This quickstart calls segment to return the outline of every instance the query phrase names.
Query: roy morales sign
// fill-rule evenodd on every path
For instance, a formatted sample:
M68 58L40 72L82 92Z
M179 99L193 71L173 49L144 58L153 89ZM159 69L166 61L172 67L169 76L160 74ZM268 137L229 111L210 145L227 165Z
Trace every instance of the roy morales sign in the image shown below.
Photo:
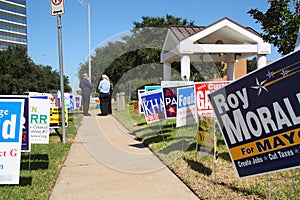
M217 118L218 123L221 130L239 178L278 171L285 169L290 169L300 167L300 89L299 85L300 75L300 51L296 51L274 62L263 68L259 69L244 77L224 87L209 94L210 101Z

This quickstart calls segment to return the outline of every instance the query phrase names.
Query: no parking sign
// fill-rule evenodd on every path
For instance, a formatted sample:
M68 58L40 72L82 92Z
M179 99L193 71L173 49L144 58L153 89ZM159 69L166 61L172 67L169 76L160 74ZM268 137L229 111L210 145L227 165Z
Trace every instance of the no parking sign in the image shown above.
M59 15L64 14L64 0L50 0L51 6L51 15L55 16Z

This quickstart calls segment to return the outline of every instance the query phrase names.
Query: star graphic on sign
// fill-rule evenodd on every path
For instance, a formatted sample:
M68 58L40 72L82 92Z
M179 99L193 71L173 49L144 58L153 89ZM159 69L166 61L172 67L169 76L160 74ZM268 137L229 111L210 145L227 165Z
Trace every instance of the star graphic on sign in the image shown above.
M171 115L176 114L175 108L177 107L170 106L167 111L169 111L167 112Z
M282 70L282 72L280 73L283 77L287 76L288 72L287 70Z
M265 156L263 157L266 162L268 159L268 158L269 157Z
M267 88L264 86L264 83L268 80L265 80L261 82L260 83L256 77L256 86L252 86L251 88L259 90L258 91L258 97L263 89L264 90L268 92Z
M269 79L271 79L273 76L274 78L274 76L273 72L268 71L266 75L268 78Z
M299 153L299 149L295 148L294 152L295 150L295 153Z

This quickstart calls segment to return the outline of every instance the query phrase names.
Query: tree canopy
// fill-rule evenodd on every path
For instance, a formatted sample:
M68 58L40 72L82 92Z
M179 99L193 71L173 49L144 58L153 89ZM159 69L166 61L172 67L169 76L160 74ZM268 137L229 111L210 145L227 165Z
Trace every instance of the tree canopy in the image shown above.
M270 6L268 10L264 13L256 8L257 9L252 9L248 12L256 21L256 23L261 23L263 32L261 34L264 40L272 44L278 48L278 52L284 55L288 54L294 50L297 37L299 29L300 22L299 11L299 4L297 0L268 0Z
M17 94L24 94L24 92L34 92L51 93L60 89L60 76L57 71L53 71L51 67L49 66L36 65L28 56L26 50L21 48L10 48L0 52L0 94L4 95ZM64 77L64 86L65 92L71 92L71 89L69 85L69 81L68 77Z

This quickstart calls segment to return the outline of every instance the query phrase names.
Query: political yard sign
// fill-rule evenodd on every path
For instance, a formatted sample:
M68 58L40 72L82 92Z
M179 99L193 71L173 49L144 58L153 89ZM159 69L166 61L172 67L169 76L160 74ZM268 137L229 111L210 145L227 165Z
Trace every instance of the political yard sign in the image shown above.
M194 86L189 86L187 87L177 88L177 108L176 123L176 127L179 127L184 126L190 124L194 123L192 122L197 122L197 117L195 101L194 88Z
M24 106L24 99L0 99L0 131L1 129L0 136L0 184L19 184L20 164L21 153L22 133L22 127L24 122L23 118Z
M164 87L162 88L163 94L164 104L165 106L166 118L170 119L175 118L176 118L177 108L177 88L179 87Z
M0 95L0 99L24 99L24 104L23 102L24 109L23 107L22 128L22 146L21 148L22 152L29 152L31 151L31 147L29 133L29 97L25 95Z
M292 169L300 166L300 89L299 85L300 75L300 50L282 58L277 61L246 76L224 87L209 94L210 101L217 118L219 125L228 148L237 173L240 178L250 176L278 171L285 169Z
M147 124L148 124L162 120L166 119L165 114L165 107L163 101L162 90L160 89L156 89L158 90L154 90L147 92L141 94L142 104Z
M29 117L30 115L29 129L30 143L33 144L48 144L49 142L49 138L50 118L50 107L51 105L48 99L40 98L30 98L29 103Z
M205 116L210 117L214 116L214 114L211 106L209 101L208 94L220 88L221 88L230 83L229 81L211 81L209 82L196 82L194 85L195 89L196 101L196 105L197 111L199 116Z

